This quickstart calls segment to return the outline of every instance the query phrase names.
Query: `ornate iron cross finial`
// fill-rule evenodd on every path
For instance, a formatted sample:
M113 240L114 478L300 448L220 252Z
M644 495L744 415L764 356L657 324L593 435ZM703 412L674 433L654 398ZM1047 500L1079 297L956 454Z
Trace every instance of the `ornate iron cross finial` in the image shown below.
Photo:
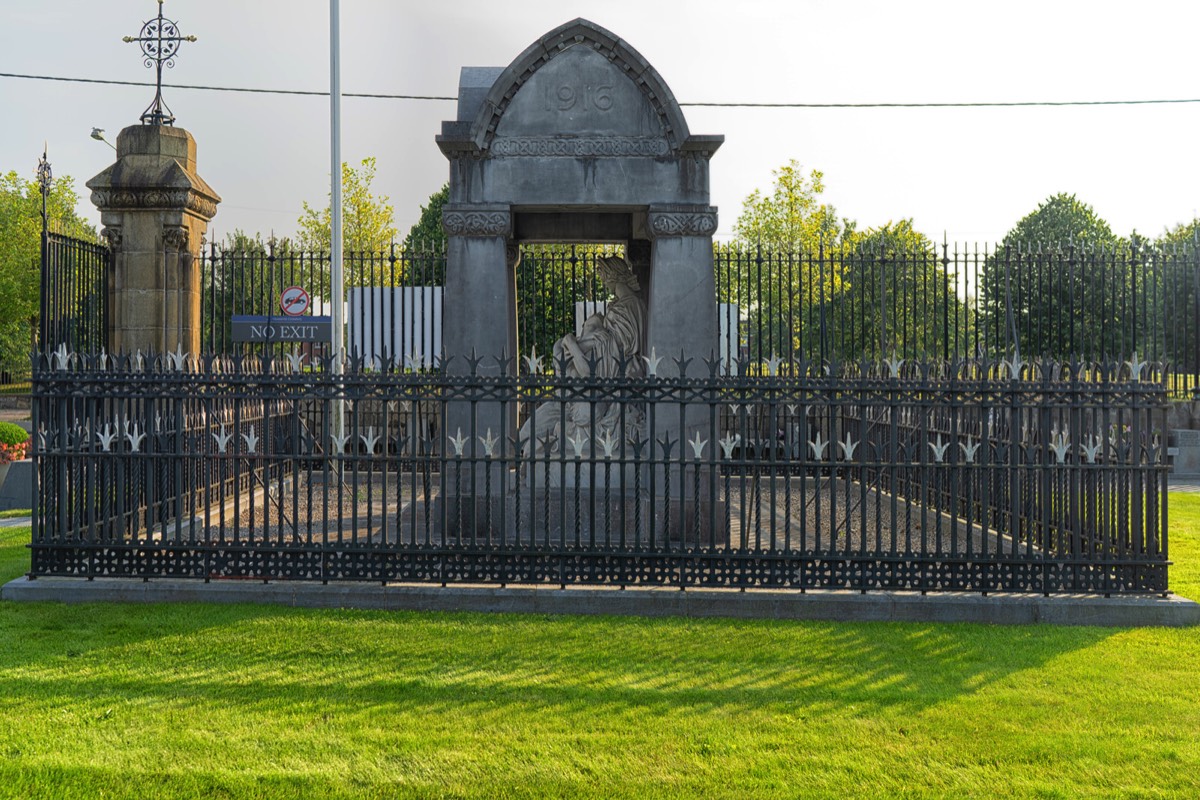
M49 192L52 184L53 177L52 168L47 156L48 149L44 144L44 151L42 156L39 160L37 168L37 181L43 197Z
M174 65L174 58L181 42L185 41L192 42L196 41L196 36L181 36L176 22L163 17L163 0L158 0L159 7L158 16L144 23L138 37L125 36L122 40L127 43L135 42L139 43L145 58L145 67L156 67L156 92L154 100L141 117L142 124L150 125L172 125L175 119L162 97L162 73L164 65L171 69Z

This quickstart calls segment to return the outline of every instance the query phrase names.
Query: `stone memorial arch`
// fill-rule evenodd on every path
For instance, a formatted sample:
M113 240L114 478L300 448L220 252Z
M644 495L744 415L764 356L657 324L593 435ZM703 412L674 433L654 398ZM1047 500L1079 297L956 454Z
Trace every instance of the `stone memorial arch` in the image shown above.
M504 68L468 67L462 69L456 119L444 122L437 144L450 162L449 198L442 217L448 243L443 339L452 372L468 370L466 356L476 354L481 375L496 375L505 363L515 371L518 354L527 355L531 344L517 341L516 267L521 242L623 243L646 309L639 356L653 352L663 359L657 373L666 377L678 372L673 357L685 352L698 365L715 350L718 334L712 251L718 213L709 203L709 161L725 137L691 134L681 108L661 76L632 46L591 21L576 19L548 32ZM452 403L445 427L450 433L473 422L477 429L512 430L499 407L455 408Z

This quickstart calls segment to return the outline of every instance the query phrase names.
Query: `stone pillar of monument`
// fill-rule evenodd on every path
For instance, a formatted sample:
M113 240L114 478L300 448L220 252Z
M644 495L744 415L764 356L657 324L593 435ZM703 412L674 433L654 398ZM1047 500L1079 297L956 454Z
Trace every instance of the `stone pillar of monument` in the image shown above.
M507 206L470 206L449 203L443 210L443 227L448 239L445 297L454 299L443 309L443 341L446 352L455 357L447 368L452 375L468 372L466 357L473 352L481 359L478 369L480 375L496 376L500 371L498 359L515 358L515 327L516 311L515 260L508 251L513 217Z
M682 353L693 360L688 369L688 376L708 375L704 362L716 351L718 335L712 237L717 225L717 210L711 206L650 205L648 216L648 227L652 242L649 275L650 286L644 288L648 301L646 347L663 359L658 371L660 376L673 376L679 374L675 360Z
M450 359L445 370L448 375L470 375L472 353L478 361L474 369L482 377L495 378L507 371L516 372L516 297L515 266L520 254L511 242L512 215L507 205L467 205L451 203L443 209L443 227L448 239L445 296L448 300L443 309L443 346ZM494 442L490 453L497 457L512 450L507 440L516 436L516 405L492 401L449 401L446 405L443 452L454 452L449 439L461 436L465 439L462 455L468 461L457 474L454 487L444 487L442 496L450 499L457 512L450 514L449 527L457 531L459 522L468 529L477 529L489 515L482 498L489 489L494 503L508 487L500 460L491 461L486 441L490 435Z
M701 377L710 374L705 360L713 358L717 348L718 332L712 237L717 227L716 209L710 206L650 205L646 227L651 238L646 345L661 359L657 372L665 378L679 375L678 358L690 359L684 377ZM709 542L714 523L724 518L714 470L707 466L693 467L693 480L685 480L685 454L689 452L687 442L698 436L709 447L718 448L714 410L702 403L657 404L650 434L651 441L672 440L674 465L657 467L653 479L655 486L666 487L671 511L668 534L672 540L696 545Z
M108 285L108 349L115 353L164 353L179 350L196 355L201 348L201 249L208 222L214 217L220 197L196 172L196 140L186 131L178 127L140 124L125 128L116 139L117 161L87 182L93 204L101 211L102 232L114 254Z

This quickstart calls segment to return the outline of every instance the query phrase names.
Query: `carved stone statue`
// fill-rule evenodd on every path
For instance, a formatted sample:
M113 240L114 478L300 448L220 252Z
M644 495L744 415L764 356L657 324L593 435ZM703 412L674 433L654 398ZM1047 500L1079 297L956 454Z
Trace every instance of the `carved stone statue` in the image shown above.
M599 273L605 286L614 298L606 303L605 310L593 314L584 321L579 335L570 332L555 342L553 349L555 364L561 365L565 376L580 378L638 378L645 375L646 365L641 352L647 312L638 281L626 259L611 255L598 260ZM525 457L532 455L557 457L565 441L587 441L581 451L584 458L596 451L595 440L640 438L645 416L640 408L625 404L623 430L617 430L623 421L621 404L614 402L563 402L551 400L540 404L522 427L520 434ZM574 447L567 452L568 460L574 459Z

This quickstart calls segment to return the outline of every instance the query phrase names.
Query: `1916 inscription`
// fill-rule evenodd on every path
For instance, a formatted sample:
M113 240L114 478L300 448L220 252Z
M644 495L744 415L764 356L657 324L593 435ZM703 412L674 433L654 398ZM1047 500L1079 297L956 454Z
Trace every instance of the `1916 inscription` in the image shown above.
M572 110L609 112L615 103L612 95L613 85L587 86L576 87L565 84L557 87L549 87L547 93L547 109L563 112Z

